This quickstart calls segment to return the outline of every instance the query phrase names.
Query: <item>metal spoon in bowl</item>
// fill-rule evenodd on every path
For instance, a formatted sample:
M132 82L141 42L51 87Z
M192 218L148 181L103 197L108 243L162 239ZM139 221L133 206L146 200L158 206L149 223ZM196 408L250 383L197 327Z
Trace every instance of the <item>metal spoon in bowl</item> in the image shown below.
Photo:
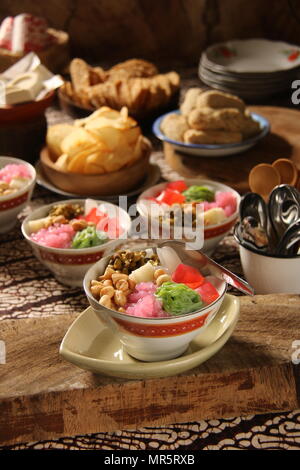
M297 256L300 246L300 218L288 228L283 234L277 247L276 253L279 255L292 256Z
M255 193L248 193L243 196L240 203L239 210L240 219L242 223L250 217L256 221L255 227L260 230L261 233L264 233L265 237L268 239L269 251L274 250L277 244L278 240L275 234L272 226L269 219L269 214L268 207L263 198L259 194ZM254 226L254 222L252 220L252 226ZM258 248L257 243L255 248Z
M284 234L289 228L293 224L300 219L300 194L294 187L287 185L280 185L273 189L270 195L268 205L269 217L274 231L279 241L280 241Z
M182 263L186 263L199 269L203 275L213 275L229 284L247 295L254 295L254 289L245 281L214 261L202 252L197 250L190 250L185 248L185 243L179 241L171 240L169 241L165 241L158 243L156 249L152 248L159 256L159 248L167 247L171 248L180 259Z
M244 218L249 216L254 218L260 226L266 230L268 223L268 211L266 203L260 195L256 193L247 193L242 197L240 202L239 209L240 220L242 221Z

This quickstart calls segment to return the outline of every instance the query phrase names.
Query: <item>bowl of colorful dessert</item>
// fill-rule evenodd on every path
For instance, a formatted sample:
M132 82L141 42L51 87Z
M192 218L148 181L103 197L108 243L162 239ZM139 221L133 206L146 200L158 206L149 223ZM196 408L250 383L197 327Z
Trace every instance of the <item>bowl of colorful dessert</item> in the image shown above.
M208 180L180 180L167 183L163 183L153 186L142 193L137 202L137 209L139 213L147 222L148 232L150 229L151 238L168 238L164 235L168 233L170 239L179 237L190 242L197 236L200 240L199 234L203 235L199 249L208 254L212 253L216 246L226 235L237 221L240 196L235 190L223 184ZM154 237L151 232L155 233Z
M2 156L0 156L0 233L5 233L13 228L17 220L17 216L25 206L30 199L34 188L36 177L35 169L29 163L17 158Z
M93 265L86 274L84 280L84 288L90 304L97 316L111 328L117 335L127 353L137 359L145 361L157 361L168 360L179 356L184 353L192 339L204 330L218 312L224 298L227 286L226 282L212 275L204 276L195 266L193 259L193 250L185 250L188 255L183 261L171 246L154 246L139 250L120 250L111 255L105 257Z
M82 286L82 281L86 271L108 251L113 249L120 241L120 239L125 238L131 226L131 220L126 211L111 203L89 199L71 199L50 204L37 209L25 219L22 225L22 233L31 246L35 255L54 275L59 282L71 286Z

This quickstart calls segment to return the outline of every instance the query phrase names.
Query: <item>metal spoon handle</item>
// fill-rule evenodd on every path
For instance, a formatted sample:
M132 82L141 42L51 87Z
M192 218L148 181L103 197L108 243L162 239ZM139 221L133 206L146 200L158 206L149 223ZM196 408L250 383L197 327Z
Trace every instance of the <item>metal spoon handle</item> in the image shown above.
M245 294L253 296L254 294L254 289L244 280L230 271L225 268L214 261L201 252L201 255L207 260L207 264L211 267L211 273L217 277L224 280L229 284Z
M201 270L205 274L204 270L209 267L209 273L226 282L240 291L248 295L254 295L254 291L252 287L244 280L225 268L214 261L202 252L197 250L193 250L185 249L185 244L174 240L158 243L158 247L168 246L174 249L174 250L178 255L182 262L187 262Z

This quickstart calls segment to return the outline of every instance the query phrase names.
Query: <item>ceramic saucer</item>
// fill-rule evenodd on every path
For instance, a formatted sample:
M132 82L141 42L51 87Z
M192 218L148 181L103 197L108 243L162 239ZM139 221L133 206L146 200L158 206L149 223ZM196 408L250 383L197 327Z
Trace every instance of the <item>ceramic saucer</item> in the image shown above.
M81 368L99 374L124 378L146 378L165 377L179 374L195 367L206 361L220 350L228 340L232 334L239 316L239 298L231 295L226 294L219 311L208 327L191 342L187 351L179 357L168 361L152 362L141 362L128 355L117 337L96 315L90 306L72 324L64 337L60 346L60 354L64 359Z
M37 177L37 183L41 186L57 194L70 198L89 198L92 196L74 194L62 190L53 185L45 176L43 173L40 161L38 161L35 166ZM160 170L158 166L151 164L145 180L141 184L140 186L129 192L125 195L130 198L138 195L146 189L151 186L155 184L159 181L160 177ZM119 195L101 196L101 200L112 202L118 202L119 198L122 194Z

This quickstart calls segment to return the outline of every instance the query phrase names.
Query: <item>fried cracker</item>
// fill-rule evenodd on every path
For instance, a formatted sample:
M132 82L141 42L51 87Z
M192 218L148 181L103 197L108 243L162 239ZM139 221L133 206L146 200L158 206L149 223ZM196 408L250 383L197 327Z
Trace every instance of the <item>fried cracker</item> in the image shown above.
M90 74L89 65L83 60L79 58L76 58L71 61L70 66L70 72L72 84L75 91L76 92L80 92L81 90L86 88L90 86Z

